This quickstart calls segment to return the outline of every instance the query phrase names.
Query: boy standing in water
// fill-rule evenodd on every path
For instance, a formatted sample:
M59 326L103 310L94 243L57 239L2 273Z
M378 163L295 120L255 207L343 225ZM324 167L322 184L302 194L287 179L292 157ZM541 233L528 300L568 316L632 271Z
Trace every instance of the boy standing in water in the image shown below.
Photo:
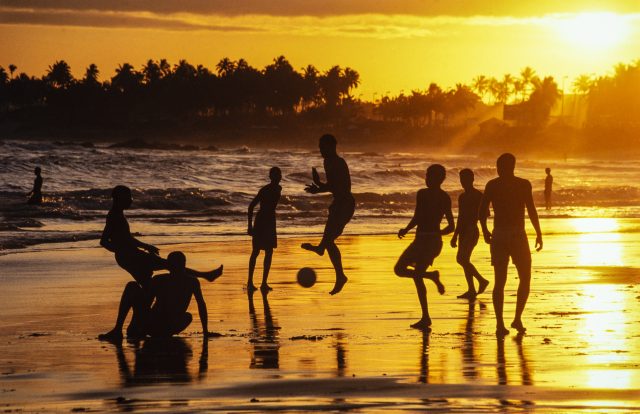
M41 175L41 167L36 167L34 171L35 177L32 191L28 194L29 198L28 200L28 204L41 204L43 200L41 191L43 182L43 179Z
M544 190L545 204L546 210L550 210L551 208L552 191L553 181L553 177L551 174L551 170L548 166L545 170L546 175L545 180L545 186Z
M130 273L135 280L145 292L149 293L147 289L152 279L153 272L162 269L169 269L169 265L166 259L160 257L158 248L140 241L131 234L129 225L123 211L132 205L132 196L131 191L127 186L118 185L112 191L113 205L107 216L106 223L100 242L101 246L115 254L116 261L120 267ZM122 338L121 329L129 309L124 309L121 302L115 329L100 336L101 340L118 340ZM202 278L211 282L222 275L223 269L222 265L217 269L207 272L201 272L186 268L184 273L193 278ZM151 305L152 296L149 294L145 296L148 302L147 306Z
M427 187L418 191L415 212L409 224L398 232L398 238L404 237L413 227L417 226L415 239L402 254L395 266L394 271L397 276L413 278L422 310L422 318L410 327L423 330L430 330L431 320L428 310L427 293L423 278L433 279L441 295L446 291L440 280L439 271L426 271L440 253L442 248L442 236L451 233L454 229L454 222L451 207L451 200L448 194L440 188L447 174L445 168L439 164L432 164L427 170L425 179ZM446 217L447 224L446 228L440 229L440 224L443 217Z
M457 258L457 263L461 265L464 271L465 277L468 287L466 292L457 297L463 299L474 300L477 295L484 292L489 282L481 276L470 260L473 251L479 240L479 232L477 224L479 219L478 212L482 196L482 192L473 187L474 178L474 174L472 170L465 168L459 172L460 182L464 190L460 195L458 199L458 204L459 212L456 227L451 242L451 247L455 248L458 247ZM474 284L474 277L478 280L479 285L477 293Z
M355 207L355 200L351 192L351 182L349 169L344 159L337 154L337 140L333 135L325 134L319 139L319 148L324 161L324 166L327 182L321 182L319 175L315 168L312 168L313 183L306 187L305 191L312 194L330 192L333 196L333 201L329 208L329 213L321 243L316 246L309 243L303 243L301 247L322 256L327 249L336 273L336 279L334 287L329 293L334 295L340 292L348 280L344 272L340 251L335 241L342 233L345 227L354 215Z
M266 293L273 289L267 285L267 280L272 260L273 249L277 247L276 216L275 211L281 195L282 188L279 184L281 180L281 170L277 167L272 167L269 173L270 183L260 189L255 198L251 201L248 211L248 234L252 236L252 251L249 262L249 271L247 285L247 289L248 293L252 293L257 289L253 283L253 275L255 268L257 257L262 249L265 253L263 267L263 273L262 282L260 287L261 291ZM256 216L255 223L253 223L253 211L257 204L260 204L260 209Z

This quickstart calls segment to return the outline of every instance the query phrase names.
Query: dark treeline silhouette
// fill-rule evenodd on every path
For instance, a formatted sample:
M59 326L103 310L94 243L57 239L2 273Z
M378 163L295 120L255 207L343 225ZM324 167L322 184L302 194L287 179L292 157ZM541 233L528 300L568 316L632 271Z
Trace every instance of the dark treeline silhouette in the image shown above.
M107 125L160 121L183 120L203 117L210 118L258 116L279 116L316 110L330 111L352 99L351 91L360 84L359 73L353 69L334 66L322 73L311 64L297 72L283 55L262 69L255 68L242 58L236 62L224 57L212 70L201 65L195 66L182 59L172 66L166 59L148 61L138 70L128 63L121 64L109 80L99 81L100 72L95 64L91 64L80 79L74 78L70 66L63 60L55 61L41 78L22 73L15 76L15 65L9 66L10 73L0 66L0 112L3 116L19 120L36 117L44 121L64 124L71 121L95 125Z

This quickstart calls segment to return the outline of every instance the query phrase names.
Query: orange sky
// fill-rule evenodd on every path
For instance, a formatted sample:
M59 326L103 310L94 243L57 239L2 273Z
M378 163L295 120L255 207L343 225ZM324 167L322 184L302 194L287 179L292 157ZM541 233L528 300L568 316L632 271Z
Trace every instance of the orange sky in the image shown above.
M353 67L360 72L362 83L357 93L365 98L426 87L431 80L446 86L469 81L478 74L500 77L507 72L517 74L522 67L530 65L541 75L554 75L559 81L566 76L566 90L570 92L572 79L579 74L605 74L616 62L629 62L640 58L640 1L632 0L497 1L461 0L450 2L435 0L284 0L276 2L257 0L198 0L166 1L139 0L124 2L101 0L0 0L0 65L16 64L19 71L41 75L55 59L66 59L78 76L90 62L98 64L104 79L111 76L117 63L128 62L138 67L149 58L166 58L174 62L184 57L192 63L213 67L221 57L244 58L260 68L282 53L298 68L312 63L324 70L334 64Z

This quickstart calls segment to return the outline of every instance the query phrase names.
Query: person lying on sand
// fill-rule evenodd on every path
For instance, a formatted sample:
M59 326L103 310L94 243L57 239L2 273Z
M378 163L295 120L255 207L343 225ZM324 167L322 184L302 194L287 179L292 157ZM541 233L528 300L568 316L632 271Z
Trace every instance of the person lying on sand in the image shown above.
M99 335L98 340L117 342L122 340L122 328L129 310L133 309L133 314L131 322L127 329L127 338L142 338L146 336L157 337L168 337L178 334L188 327L192 320L192 315L187 311L192 297L195 297L202 326L202 331L205 336L209 336L207 307L203 297L199 281L195 278L189 276L186 267L186 256L181 252L177 251L169 254L167 258L169 274L158 275L152 278L145 289L135 282L130 282L125 286L120 303L118 316L115 327L109 332Z
M439 294L444 294L445 288L440 279L439 271L426 271L440 253L442 248L442 236L454 232L454 222L451 207L451 200L448 194L440 188L446 176L446 169L441 164L433 164L428 167L425 180L427 187L418 191L415 212L408 225L398 232L398 237L403 238L412 228L417 226L416 238L401 255L394 269L396 276L413 278L422 311L422 318L410 327L429 331L432 322L428 310L427 293L423 278L431 279L437 286ZM446 217L447 225L444 229L440 229L440 224L443 217Z
M329 208L329 213L321 242L316 246L309 243L303 243L301 247L322 256L327 249L337 277L333 289L329 293L334 295L340 292L348 280L343 269L341 254L339 249L335 242L355 213L355 200L351 192L351 180L348 166L344 159L337 154L337 140L333 135L325 134L319 139L319 148L324 161L324 166L327 182L322 182L316 169L312 168L313 183L305 187L305 191L312 194L330 192L333 196L333 201Z
M143 287L149 282L154 271L168 269L167 260L159 256L159 249L152 245L144 243L137 239L131 234L128 222L123 211L130 208L132 203L132 194L129 188L119 184L112 191L113 205L107 216L106 222L100 242L101 246L110 251L115 253L115 257L119 266L131 274L136 281ZM211 281L222 275L223 269L222 264L219 268L205 273L186 268L186 272L190 277L199 278Z

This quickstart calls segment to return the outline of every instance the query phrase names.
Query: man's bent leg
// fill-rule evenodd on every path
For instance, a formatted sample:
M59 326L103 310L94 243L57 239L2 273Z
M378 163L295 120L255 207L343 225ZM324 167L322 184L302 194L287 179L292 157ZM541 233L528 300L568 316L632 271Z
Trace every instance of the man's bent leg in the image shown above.
M115 327L107 333L99 335L99 339L108 341L122 339L122 329L127 316L130 309L134 308L134 314L140 312L145 305L143 288L138 284L134 282L128 282L121 296Z

